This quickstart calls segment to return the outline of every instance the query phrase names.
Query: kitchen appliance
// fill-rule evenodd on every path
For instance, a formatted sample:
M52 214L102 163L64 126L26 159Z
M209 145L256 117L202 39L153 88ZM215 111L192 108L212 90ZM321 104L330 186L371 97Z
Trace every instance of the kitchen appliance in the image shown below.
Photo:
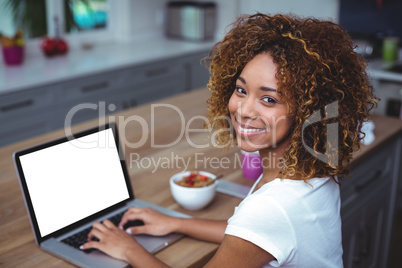
M173 1L167 3L166 18L166 26L165 30L168 37L194 41L201 41L213 39L216 27L216 4L213 2Z

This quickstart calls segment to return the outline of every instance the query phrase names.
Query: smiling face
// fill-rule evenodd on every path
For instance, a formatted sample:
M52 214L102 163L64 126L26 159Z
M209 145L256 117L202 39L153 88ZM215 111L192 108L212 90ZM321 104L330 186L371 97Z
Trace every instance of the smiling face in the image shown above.
M289 134L293 122L293 118L287 115L287 105L282 101L277 92L277 80L275 76L277 72L277 68L273 61L273 58L267 53L262 53L257 55L247 63L237 80L235 89L229 101L229 112L236 132L238 145L242 150L251 152L256 150L262 151L287 146L287 142L290 138Z

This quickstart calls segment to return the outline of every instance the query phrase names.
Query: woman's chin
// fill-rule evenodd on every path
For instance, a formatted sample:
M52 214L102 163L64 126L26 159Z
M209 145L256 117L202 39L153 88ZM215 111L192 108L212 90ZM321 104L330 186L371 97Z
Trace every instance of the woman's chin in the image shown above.
M250 142L248 142L248 143L243 140L241 141L238 140L238 146L242 151L249 152L255 152L261 150L262 150L267 147L262 145L258 146L259 145L250 144Z
M240 147L241 150L248 153L251 153L259 151L258 149L254 148L255 149L246 148L242 148Z

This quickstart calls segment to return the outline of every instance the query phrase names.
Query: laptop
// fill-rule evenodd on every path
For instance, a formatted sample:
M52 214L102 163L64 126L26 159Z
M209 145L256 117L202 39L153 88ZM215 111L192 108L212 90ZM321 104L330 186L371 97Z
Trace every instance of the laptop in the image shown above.
M126 167L124 156L115 123L109 123L104 125L13 153L13 158L36 242L42 249L65 260L81 267L127 267L127 263L113 258L97 250L86 252L79 249L80 242L72 242L79 233L85 239L94 221L101 221L107 218L118 224L123 213L130 207L150 207L169 215L179 217L190 217L184 214L155 205L135 198ZM151 253L155 253L181 238L182 234L173 233L166 236L135 235L136 240Z

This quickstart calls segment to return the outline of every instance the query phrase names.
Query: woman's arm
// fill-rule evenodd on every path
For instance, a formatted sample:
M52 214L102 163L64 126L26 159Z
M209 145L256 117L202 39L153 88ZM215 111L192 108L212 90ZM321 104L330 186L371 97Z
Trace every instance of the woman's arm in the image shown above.
M222 243L213 258L209 261L205 267L262 267L274 259L274 257L270 253L266 251L254 244L248 241L242 239L238 237L229 235L225 235Z
M96 236L100 241L90 241L84 244L80 249L96 248L115 258L123 260L129 263L134 267L166 267L168 266L146 251L133 237L114 225L109 220L105 220L103 223L95 222L89 236ZM216 254L207 265L206 267L260 267L274 259L272 255L259 247L245 240L234 236L226 235Z
M129 227L126 231L130 234L135 234L164 235L174 232L185 234L194 238L210 242L221 243L223 239L225 229L227 224L227 220L211 220L187 218L179 218L166 215L150 208L134 208L129 209L124 215L119 225L121 229L127 222L135 220L142 220L145 224L142 226Z
M210 242L221 243L223 239L225 230L227 225L227 220L216 220L194 219L189 219L177 218L177 232L185 234L194 238Z

